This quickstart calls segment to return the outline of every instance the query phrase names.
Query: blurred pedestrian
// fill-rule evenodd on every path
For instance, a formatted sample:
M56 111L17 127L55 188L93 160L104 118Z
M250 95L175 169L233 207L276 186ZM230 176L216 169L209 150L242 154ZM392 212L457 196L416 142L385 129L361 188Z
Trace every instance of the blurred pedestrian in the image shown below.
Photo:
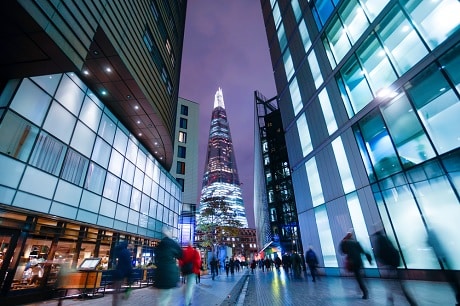
M313 250L312 246L310 246L306 253L305 258L307 264L311 274L312 280L314 282L316 281L317 271L318 261L316 253Z
M185 306L191 305L191 300L193 295L194 287L196 283L197 274L200 274L201 260L200 255L198 251L193 248L191 240L183 252L183 255L179 262L181 267L181 271L183 276L185 280L184 294Z
M155 249L155 262L157 267L154 274L154 284L156 288L160 289L156 305L163 306L170 306L172 297L173 289L177 287L179 282L179 270L176 261L177 259L181 259L183 255L182 249L177 242L172 239L172 232L171 228L164 226L162 230L164 236Z
M455 272L452 267L451 259L448 256L446 251L439 238L433 229L428 229L428 243L432 248L436 255L443 271L446 279L451 286L455 294L456 302L456 306L460 306L460 282Z
M301 276L302 267L301 264L301 259L300 255L296 252L293 252L291 258L292 256L292 266L294 278L300 278Z
M400 264L400 255L398 251L382 230L380 230L372 235L374 242L374 252L377 261L384 267L388 269L388 271L392 277L396 278L405 297L411 306L416 306L417 304L414 298L410 293L408 289L402 281L402 277L401 272L397 269ZM389 305L393 305L394 301L393 293L394 292L393 288L387 287L387 299Z
M352 230L350 230L342 240L340 244L340 248L342 253L346 255L345 261L346 263L346 267L349 272L353 272L354 275L363 294L362 299L368 299L368 290L364 282L361 270L363 267L362 255L365 255L370 265L372 263L372 259L371 255L367 252L365 252L359 242L354 239Z
M215 256L213 256L210 262L211 271L212 279L213 281L215 278L218 274L218 262Z
M283 268L288 275L291 267L291 257L289 253L285 253L282 257L282 264Z
M113 273L114 285L114 292L112 300L112 305L115 306L119 304L121 287L125 282L130 285L131 281L132 266L131 259L131 253L128 249L128 243L125 241L121 241L114 247L114 257L116 261L115 269ZM129 287L126 291L124 298L129 297L130 289Z
M251 273L254 273L254 271L256 268L256 261L257 260L253 259L250 266L251 270Z

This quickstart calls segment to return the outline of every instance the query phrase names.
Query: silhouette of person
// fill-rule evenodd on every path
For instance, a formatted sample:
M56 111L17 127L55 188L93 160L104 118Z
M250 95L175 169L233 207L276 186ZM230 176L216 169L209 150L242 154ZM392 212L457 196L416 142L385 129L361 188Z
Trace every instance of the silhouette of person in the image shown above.
M114 289L115 289L112 300L112 305L114 306L118 305L120 298L120 292L122 285L126 280L129 285L132 271L131 252L127 248L129 244L125 241L121 241L115 246L114 253L114 258L117 260L115 270L113 274L114 282ZM128 295L130 290L126 290L127 293L126 298Z
M391 242L382 230L379 230L372 235L374 242L374 252L376 259L382 266L386 267L391 274L396 278L407 301L408 301L411 306L416 306L417 304L415 300L410 293L402 281L401 271L398 271L397 268L400 264L400 255L398 251ZM389 305L393 305L394 301L392 288L387 287L387 298Z
M218 275L218 262L215 256L213 256L210 262L210 263L211 270L212 280L214 280L216 275Z
M196 283L197 274L201 273L200 272L201 262L200 254L192 246L192 242L190 241L188 246L183 251L183 256L179 262L181 267L185 267L186 265L190 265L191 269L188 271L182 270L184 275L182 276L186 279L185 282L184 296L185 298L185 305L187 306L191 304L191 300L193 295L194 287Z
M300 255L296 252L293 252L291 256L292 258L292 266L294 278L300 278L301 276L302 267L301 264L301 259Z
M316 253L313 251L312 246L310 246L306 253L305 258L307 259L305 259L309 269L312 277L312 281L314 282L316 281L317 271L318 261Z
M156 268L154 276L154 286L159 289L159 293L157 303L156 305L165 306L169 306L171 302L173 290L179 284L179 270L175 260L181 259L183 255L182 249L177 242L172 239L172 229L164 225L162 232L164 237L162 239L155 249L155 260L157 268Z
M363 294L362 299L368 299L368 290L365 284L363 279L361 270L363 267L362 255L365 255L367 259L370 264L372 263L372 259L370 254L364 251L362 247L359 242L354 239L352 230L350 230L342 240L340 244L340 248L343 254L346 254L347 270L353 273Z

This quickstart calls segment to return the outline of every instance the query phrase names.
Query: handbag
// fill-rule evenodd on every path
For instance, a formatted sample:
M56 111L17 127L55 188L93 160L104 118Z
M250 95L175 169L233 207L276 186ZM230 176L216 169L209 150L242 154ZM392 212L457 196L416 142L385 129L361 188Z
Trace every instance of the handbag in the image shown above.
M181 273L184 275L192 274L193 272L193 263L191 262L186 262L188 263L184 263L181 268Z

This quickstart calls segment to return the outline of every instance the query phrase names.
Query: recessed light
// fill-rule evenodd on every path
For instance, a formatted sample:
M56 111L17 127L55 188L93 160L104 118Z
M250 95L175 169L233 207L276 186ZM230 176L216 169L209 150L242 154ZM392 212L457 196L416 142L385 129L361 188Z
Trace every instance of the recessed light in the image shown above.
M108 67L104 70L106 70L106 72L111 72L112 71L110 67Z
M140 124L142 122L139 120L137 120L137 124Z
M138 133L138 136L142 136L142 133Z
M131 95L127 95L126 98L129 99L131 98Z
M85 75L89 75L89 71L87 70L83 70L83 74Z
M107 91L106 90L102 90L101 93L103 95L107 95Z
M138 107L140 106L136 105L135 104L134 109L138 110L140 108Z
M100 53L96 50L94 50L93 53L94 55L98 55Z

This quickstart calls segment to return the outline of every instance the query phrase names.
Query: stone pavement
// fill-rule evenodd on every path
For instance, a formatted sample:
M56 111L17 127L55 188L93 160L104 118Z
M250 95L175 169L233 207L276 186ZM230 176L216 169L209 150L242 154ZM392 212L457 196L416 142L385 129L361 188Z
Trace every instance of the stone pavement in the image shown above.
M397 282L393 280L367 278L365 280L369 290L369 300L363 300L355 279L351 277L345 277L323 276L314 283L304 275L299 279L295 279L282 270L266 272L257 269L254 274L246 270L229 277L221 274L213 281L209 275L202 276L200 285L196 285L192 305L203 306L243 306L266 305L282 306L289 305L349 306L370 305L374 306L392 305L387 303L387 297L386 288L391 288L394 296L394 305L402 306L409 305L406 301ZM405 281L406 286L415 298L419 306L455 306L455 301L453 292L448 284L441 282L415 281ZM121 305L158 305L156 288L148 287L133 290L128 299L122 300ZM81 300L82 299L66 299L62 301L62 305L108 306L112 304L112 294L108 293L104 297ZM183 306L182 288L175 289L173 306ZM41 303L27 304L28 306L49 305L57 305L58 301L50 300Z
M220 306L235 305L240 293L245 280L248 278L248 270L246 269L232 275L226 276L224 272L212 280L210 275L205 275L201 276L201 282L195 286L194 295L192 301L192 305ZM119 304L121 306L128 305L147 306L160 304L156 299L159 290L152 287L145 287L140 289L133 289L128 299L121 300ZM61 305L68 306L77 306L81 305L90 306L107 306L112 305L112 293L107 293L102 297L88 298L84 299L76 298L66 298L61 301ZM182 306L184 304L183 297L183 284L180 288L174 289L174 295L172 305ZM27 304L27 306L52 305L58 305L59 300L48 300L46 301Z
M303 305L340 306L370 305L374 306L387 305L409 305L402 293L399 283L394 280L371 278L364 279L369 290L369 300L363 300L361 292L355 279L351 277L344 277L324 276L315 282L303 275L300 279L294 279L291 274L286 274L282 268L278 271L263 272L259 270L249 275L247 286L237 304L242 306L259 305L288 305L292 306ZM447 283L440 282L410 281L403 282L415 299L419 306L452 306L456 305L453 291ZM387 288L390 288L393 293L394 304L387 302Z

